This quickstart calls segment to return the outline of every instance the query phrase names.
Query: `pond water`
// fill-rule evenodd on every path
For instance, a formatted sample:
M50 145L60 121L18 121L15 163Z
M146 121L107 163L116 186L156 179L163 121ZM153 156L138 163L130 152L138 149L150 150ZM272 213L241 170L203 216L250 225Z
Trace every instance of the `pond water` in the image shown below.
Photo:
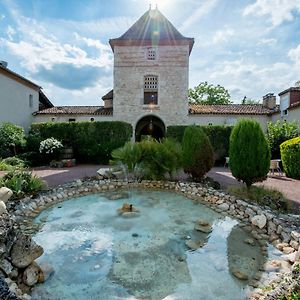
M32 299L54 300L69 299L100 299L107 300L124 299L128 300L139 299L191 300L204 299L245 299L249 288L248 284L265 260L258 243L250 245L244 241L253 238L240 227L237 221L217 213L204 205L195 204L183 196L172 192L137 190L101 193L68 200L42 212L35 220L39 228L33 239L44 247L44 254L37 262L50 264L56 271L46 282L35 287L32 293ZM119 215L116 211L125 203L129 203L139 210L133 217L129 214ZM193 226L199 221L209 223L208 230L196 231ZM195 242L198 249L193 251L185 243ZM249 279L241 280L232 274L238 273Z

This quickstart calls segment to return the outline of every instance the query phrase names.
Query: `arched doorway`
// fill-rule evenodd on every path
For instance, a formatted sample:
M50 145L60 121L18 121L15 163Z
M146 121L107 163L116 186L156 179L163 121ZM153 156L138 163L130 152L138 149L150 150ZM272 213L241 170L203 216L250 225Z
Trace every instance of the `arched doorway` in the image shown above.
M165 126L162 120L159 118L155 116L151 115L147 116L146 116L139 120L136 126L135 131L135 141L139 142L140 141L145 137L147 136L151 136L157 140L159 140L165 136Z

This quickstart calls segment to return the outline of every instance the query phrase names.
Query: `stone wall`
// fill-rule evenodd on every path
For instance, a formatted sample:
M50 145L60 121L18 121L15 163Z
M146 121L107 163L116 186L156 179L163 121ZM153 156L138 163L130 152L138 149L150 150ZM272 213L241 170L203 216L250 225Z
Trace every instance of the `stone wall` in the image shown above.
M162 119L165 126L181 124L185 124L188 112L188 100L187 96L188 86L189 50L189 45L183 45L179 46L157 46L158 58L152 61L147 59L147 47L139 46L114 46L114 95L113 106L115 119L128 122L132 124L134 128L139 120L143 117L149 115L154 115ZM154 108L150 108L149 105L143 105L144 97L144 75L154 75L158 76L158 105Z

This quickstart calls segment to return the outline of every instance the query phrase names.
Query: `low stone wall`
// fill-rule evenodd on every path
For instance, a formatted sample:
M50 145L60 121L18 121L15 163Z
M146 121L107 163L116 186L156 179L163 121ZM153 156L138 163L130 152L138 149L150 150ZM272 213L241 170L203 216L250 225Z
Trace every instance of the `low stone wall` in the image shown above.
M25 198L17 202L10 202L6 205L11 215L11 219L15 221L16 229L20 232L28 232L28 229L32 227L32 219L45 209L64 200L93 193L119 189L137 188L152 189L160 189L171 190L185 195L196 203L200 203L208 206L224 215L239 219L244 229L251 233L254 238L262 243L267 241L271 243L283 253L277 258L279 259L267 261L261 272L272 274L264 280L269 283L272 279L273 284L279 281L283 274L288 274L299 263L300 251L300 235L299 230L300 216L278 214L267 209L254 205L223 192L209 188L197 183L189 183L157 181L128 182L113 180L102 180L84 181L78 180L42 194L35 199ZM271 292L267 292L256 288L251 299L271 299ZM253 285L254 287L258 286L258 283ZM275 286L271 289L275 290Z

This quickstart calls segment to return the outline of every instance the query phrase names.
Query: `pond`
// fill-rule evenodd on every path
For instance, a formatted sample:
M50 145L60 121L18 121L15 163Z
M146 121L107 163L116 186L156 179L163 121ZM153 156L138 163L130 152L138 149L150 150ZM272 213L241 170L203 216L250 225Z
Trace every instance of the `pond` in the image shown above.
M246 298L250 282L266 259L263 255L259 244L250 234L243 230L237 221L216 212L204 205L196 204L182 195L165 191L155 191L134 189L129 191L117 191L90 195L68 200L42 212L34 221L40 230L34 235L34 240L44 247L44 255L38 259L38 263L47 263L53 267L55 272L46 282L35 287L32 293L32 299L103 299L107 300L120 299L164 299L168 300L223 299L240 300ZM131 204L139 212L121 214L117 212L126 203Z

